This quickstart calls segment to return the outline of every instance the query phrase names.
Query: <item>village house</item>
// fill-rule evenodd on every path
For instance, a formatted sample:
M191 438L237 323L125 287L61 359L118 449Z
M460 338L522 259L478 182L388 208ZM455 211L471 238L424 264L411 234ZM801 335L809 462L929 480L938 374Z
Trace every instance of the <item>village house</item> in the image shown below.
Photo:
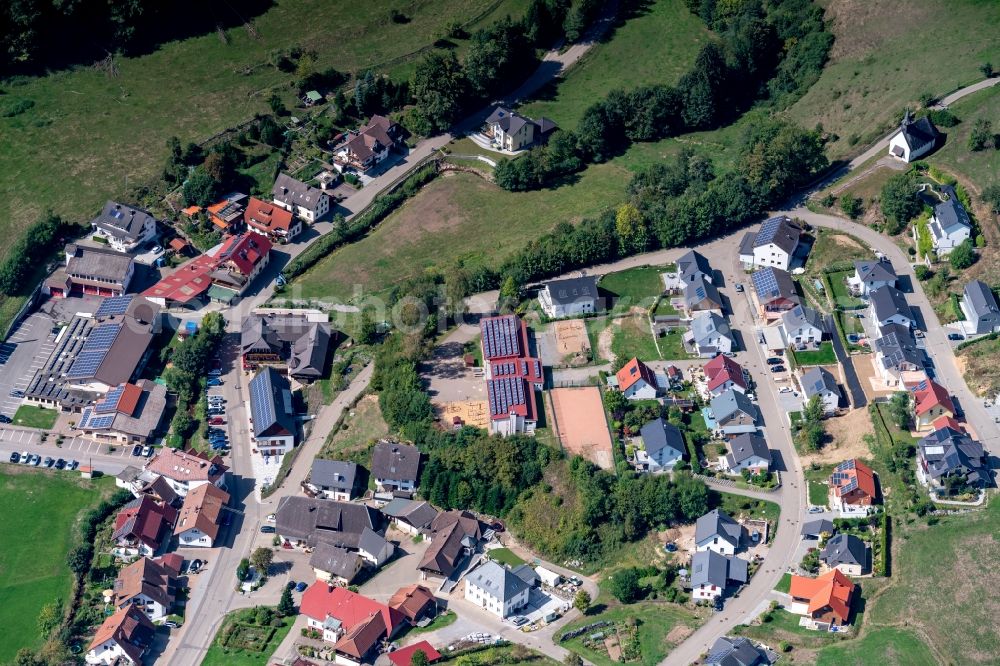
M741 241L739 249L740 261L746 268L765 267L775 267L787 272L799 246L801 228L789 218L782 215L764 221L758 233L748 232Z
M790 273L782 269L769 266L756 271L751 275L751 280L757 300L761 317L768 322L780 318L781 314L796 307L801 306L801 301Z
M371 463L371 473L374 478L377 492L385 493L402 493L411 495L417 488L420 459L420 453L417 447L392 440L381 440L373 447Z
M486 120L484 134L491 139L494 144L504 150L511 152L516 152L530 147L534 144L543 142L557 127L553 121L542 117L536 121L498 105Z
M862 576L870 570L868 548L862 540L855 535L842 533L833 536L828 539L820 555L820 560L829 568L838 570L845 575L854 576Z
M126 293L134 275L134 261L132 257L121 252L102 247L95 247L79 243L72 243L65 246L65 262L50 275L43 283L43 292L54 298L61 298L71 296L90 296L113 297L120 296Z
M366 173L385 160L403 137L401 127L390 119L381 115L373 115L367 124L359 130L350 132L343 143L337 148L334 159L335 165L341 170L348 169L362 173Z
M679 258L676 263L678 276L681 282L686 285L689 284L699 277L705 281L710 283L714 283L714 272L706 258L701 254L694 250L689 250Z
M85 656L85 661L89 664L108 666L141 666L143 657L149 649L155 637L155 627L142 610L130 604L107 617L97 630Z
M854 261L855 273L847 278L847 284L852 293L864 297L868 297L872 291L886 286L897 287L897 276L891 263L886 258L878 261L860 260Z
M176 509L166 503L159 503L147 495L142 495L125 505L116 516L112 540L115 544L115 554L121 557L132 557L137 556L151 557L155 555L171 532L177 513Z
M715 311L696 312L690 323L690 329L684 335L684 341L689 348L701 358L712 358L720 354L727 354L735 350L736 342L729 324L723 316Z
M978 280L973 280L966 284L960 304L961 309L965 317L967 331L976 335L987 334L1000 331L1000 308L992 291L986 284Z
M302 223L300 219L294 216L292 212L273 203L251 197L243 214L243 218L248 228L268 237L272 242L286 243L298 236L302 229Z
M690 281L686 282L682 292L684 307L688 313L711 311L721 312L723 308L722 298L717 288L700 273L691 277Z
M766 442L763 437L756 433L744 433L734 437L726 442L727 453L719 459L724 470L729 474L738 475L747 470L755 474L768 472L771 461L771 455Z
M350 585L363 568L363 558L355 551L351 551L329 543L321 542L316 545L310 557L309 564L313 569L317 580L325 583L344 586Z
M413 666L413 659L416 652L422 652L426 658L428 664L433 664L442 658L442 654L432 647L428 641L422 640L393 651L389 653L388 658L391 663L395 666Z
M394 498L379 510L388 518L397 529L412 536L430 532L431 525L439 512L432 505L425 501L420 501L404 498Z
M240 349L243 370L250 372L264 366L274 366L299 382L307 383L326 375L330 348L335 335L328 322L328 314L318 310L295 310L257 309L244 318L241 325Z
M451 510L437 514L430 528L431 543L418 565L418 569L426 575L438 577L449 577L461 565L463 561L475 551L482 536L482 528L477 518L467 511Z
M297 441L298 428L296 422L290 385L287 378L277 372L273 366L264 366L249 383L250 405L250 415L252 426L251 444L264 455L271 456L283 455L293 449Z
M791 575L790 594L792 601L788 609L791 613L810 618L812 629L828 630L832 627L840 627L849 623L851 612L851 606L854 599L855 586L840 570L834 569L816 578L810 578L797 575Z
M284 173L280 173L277 178L272 189L272 199L274 203L309 223L314 223L330 211L330 198L328 194L317 188L308 185Z
M404 616L388 606L339 586L333 586L318 580L304 592L300 604L300 614L305 617L307 627L320 632L324 641L334 643L337 664L345 666L358 666L362 663L373 663L378 649L385 640L390 640L404 625Z
M527 605L529 600L530 586L504 566L492 561L483 564L465 576L465 587L464 598L502 619L508 617Z
M746 374L741 365L731 358L723 355L718 355L706 364L703 368L709 396L714 398L730 390L746 393L748 387Z
M136 383L123 383L113 388L83 411L76 427L84 437L104 442L114 442L124 444L152 444L163 430L163 418L167 404L166 386L147 379L143 379Z
M180 586L176 578L180 571L175 567L170 566L166 562L179 564L180 556L174 555L168 560L155 560L148 557L142 557L120 570L113 586L114 606L118 610L133 606L141 610L150 621L157 622L166 618L171 613Z
M485 318L480 321L481 341L490 418L489 427L490 433L505 436L516 434L533 435L538 419L538 409L535 391L543 389L544 377L540 360L529 356L527 326L516 314Z
M185 498L174 529L180 547L205 547L210 548L215 545L223 518L223 512L226 508L230 497L228 493L211 484L202 484L189 492Z
M724 595L727 588L732 584L741 585L746 583L748 579L748 561L738 557L722 555L713 550L699 550L692 555L690 567L691 571L691 578L692 598L697 601L711 601Z
M778 655L766 648L756 646L744 637L736 637L724 636L716 639L705 660L705 666L770 666L778 660Z
M889 156L907 163L913 162L934 149L939 133L927 116L917 119L913 118L911 112L907 109L901 122L899 130L891 138L889 144Z
M642 400L655 399L659 393L659 386L656 376L648 366L637 358L633 358L616 373L617 387L629 400Z
M353 499L358 489L359 467L356 463L340 461L326 460L317 458L313 461L308 486L310 490L322 498L343 501L349 501Z
M144 469L165 479L174 492L180 497L185 497L189 491L205 484L209 484L224 488L225 473L229 470L222 462L222 458L218 456L210 458L205 454L194 451L183 451L169 447L160 447L153 458L147 462Z
M841 397L840 390L836 380L830 372L824 368L816 366L809 369L802 374L799 380L803 392L807 400L811 400L815 396L819 396L819 401L825 415L833 415L839 408Z
M324 542L354 552L359 552L363 533L367 530L381 534L383 530L381 518L377 511L367 505L310 498L296 495L281 498L275 513L275 531L284 546L309 551Z
M143 209L112 201L108 201L98 216L91 220L91 225L96 237L103 238L113 250L120 252L132 252L156 237L156 220L151 213Z
M590 276L549 281L539 290L538 295L539 304L545 314L551 318L557 318L570 317L593 313L599 310L599 297L596 277Z
M874 364L886 387L904 387L917 384L927 379L924 370L922 351L917 348L915 338L911 329L903 325L893 323L879 328L880 337L873 341L874 357Z
M759 411L743 391L729 390L712 399L710 403L710 410L715 421L717 430L725 435L733 435L743 433L751 433L756 431L759 418Z
M951 397L945 388L933 380L930 379L920 385L913 391L914 427L917 432L932 430L934 421L943 416L952 418L956 417L956 410Z
M636 470L654 473L671 470L679 461L683 460L686 454L686 446L682 435L678 428L661 418L657 418L643 425L639 433L644 447L635 451Z
M786 345L798 348L802 346L818 346L826 333L826 326L821 315L814 309L804 306L795 306L781 314L780 326Z
M725 512L718 509L714 509L698 518L696 523L694 540L696 552L711 550L721 555L734 555L746 542L746 529Z
M851 459L838 464L829 478L828 502L830 509L838 513L843 517L851 517L866 516L876 502L876 487L874 473L868 466L856 459Z
M944 196L944 200L934 206L934 210L928 225L934 249L938 257L945 257L957 246L970 238L973 226L969 215L952 186L944 186L941 191Z
M436 616L438 604L435 595L426 587L417 583L399 588L390 598L387 605L400 613L412 626L416 626L422 621Z
M876 289L870 293L870 305L869 314L870 318L877 326L882 327L891 324L896 324L907 327L911 327L915 324L913 314L902 292L895 287L887 285Z
M965 431L957 429L949 425L934 431L920 440L917 447L917 475L919 480L934 491L949 495L978 489L990 484L991 476L987 455L981 443L971 438Z

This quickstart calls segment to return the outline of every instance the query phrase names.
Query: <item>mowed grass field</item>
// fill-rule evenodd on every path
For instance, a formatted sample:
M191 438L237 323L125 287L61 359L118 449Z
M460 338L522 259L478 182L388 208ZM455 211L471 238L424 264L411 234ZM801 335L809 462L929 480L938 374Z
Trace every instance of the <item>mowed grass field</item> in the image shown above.
M673 84L691 66L699 48L709 38L709 32L702 21L687 9L683 0L660 0L638 9L637 13L615 27L596 48L551 87L540 92L537 100L522 106L519 110L530 117L546 116L563 128L575 129L585 109L614 89L627 89L650 84Z
M1000 183L1000 150L985 150L973 152L968 147L968 140L976 120L985 119L993 122L993 132L1000 131L1000 84L992 88L974 93L951 106L950 110L962 121L957 126L943 130L948 134L945 145L926 158L928 162L961 177L964 183L969 184L974 192L981 192L985 186L995 183Z
M819 80L789 111L790 117L808 128L818 123L840 138L828 144L828 154L834 159L852 156L897 124L904 106L916 107L920 96L926 92L939 97L981 79L980 64L984 62L1000 63L1000 41L997 30L1000 20L1000 4L992 0L910 0L902 4L895 0L825 0L826 17L836 38L829 62Z
M603 164L592 166L581 174L577 182L554 189L523 193L508 192L474 175L463 173L443 175L428 185L400 209L388 217L368 236L331 254L292 284L302 290L295 298L346 302L356 295L355 287L364 295L376 294L428 270L444 270L461 260L468 267L498 264L533 239L549 231L561 222L575 223L615 206L625 198L625 178L617 166Z
M528 0L426 0L418 4L393 0L374 0L360 4L317 0L284 0L253 20L258 37L254 39L243 26L226 30L226 44L214 33L165 44L150 55L117 60L118 74L114 79L89 67L3 83L7 99L22 98L35 102L32 110L11 118L0 118L0 194L5 198L7 214L0 217L0 234L18 234L48 207L76 222L86 222L108 198L117 197L130 185L158 175L167 156L165 140L174 134L184 142L199 141L266 110L271 89L294 81L294 74L280 72L269 64L269 53L297 45L317 52L317 69L332 67L348 74L372 67L406 78L419 57L399 59L435 42L452 22L467 22L479 16L471 31L509 14L516 18L523 15ZM411 21L401 25L388 18L393 9L401 10ZM291 94L287 88L277 88L290 102ZM0 244L0 261L9 246Z
M64 472L45 472L5 466L0 470L0 534L5 539L0 552L0 637L0 663L12 660L19 647L35 648L42 643L36 623L41 607L59 598L68 601L72 579L65 561L67 553L73 544L78 516L113 490L113 483L95 483Z

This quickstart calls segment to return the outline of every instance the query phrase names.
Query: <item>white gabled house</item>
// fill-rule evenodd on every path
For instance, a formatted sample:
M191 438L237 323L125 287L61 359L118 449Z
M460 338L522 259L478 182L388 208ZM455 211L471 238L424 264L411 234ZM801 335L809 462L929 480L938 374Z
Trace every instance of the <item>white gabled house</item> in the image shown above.
M745 542L745 528L726 513L718 509L715 509L697 519L695 535L695 552L713 551L721 555L732 555L739 551Z
M896 134L891 137L889 144L889 155L894 158L908 163L918 159L932 150L937 142L938 132L931 121L926 117L914 120L911 113L907 110Z
M743 470L749 470L754 473L768 472L771 461L771 455L766 442L763 437L755 433L743 433L727 441L727 454L720 459L726 473L737 475L742 474Z
M801 230L789 217L779 216L764 221L758 232L746 234L742 240L739 249L741 263L748 268L768 266L788 270L799 244Z
M502 619L511 615L528 604L530 590L530 586L510 570L490 560L465 576L465 599Z
M970 238L972 230L972 223L968 213L960 201L953 187L947 186L942 188L942 193L945 197L943 201L935 205L933 214L928 224L935 252L940 257L946 256L957 246Z

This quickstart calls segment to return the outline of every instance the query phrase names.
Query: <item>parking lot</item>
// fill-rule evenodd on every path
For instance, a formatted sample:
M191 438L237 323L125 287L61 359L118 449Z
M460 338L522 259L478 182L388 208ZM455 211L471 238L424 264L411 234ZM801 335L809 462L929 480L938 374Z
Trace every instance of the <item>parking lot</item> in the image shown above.
M25 319L0 346L0 413L8 417L12 417L22 402L22 398L10 395L12 391L24 391L37 370L44 364L55 345L55 335L52 331L54 322L48 314L35 313Z

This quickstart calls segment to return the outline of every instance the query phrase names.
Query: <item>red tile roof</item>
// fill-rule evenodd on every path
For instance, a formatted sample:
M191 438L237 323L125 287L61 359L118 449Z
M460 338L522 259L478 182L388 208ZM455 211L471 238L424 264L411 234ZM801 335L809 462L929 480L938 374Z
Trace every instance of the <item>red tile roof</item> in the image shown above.
M159 545L161 536L165 528L169 529L176 517L176 509L167 505L158 503L146 494L140 498L132 501L115 516L115 527L112 537L115 541L122 538L128 538L137 540L155 550Z
M351 627L339 641L335 644L334 648L337 652L346 654L358 660L362 660L379 642L383 638L392 633L387 631L384 617L377 611L373 611L362 621Z
M244 220L248 226L266 232L272 232L280 228L287 232L291 227L293 218L292 213L272 203L251 197L244 213Z
M256 265L260 259L268 254L272 246L271 242L265 237L259 234L251 233L245 233L238 236L232 236L225 241L216 255L219 266L230 262L239 272L245 276L251 275Z
M310 586L303 595L300 606L301 613L322 623L329 616L339 620L345 628L349 630L368 620L373 612L381 613L390 636L403 620L402 613L342 587L332 586L318 580Z
M397 666L411 666L413 654L418 650L424 652L430 664L441 658L441 654L436 650L425 640L423 640L390 653L388 655L391 662Z
M708 388L710 391L722 385L727 381L731 381L736 384L745 389L747 388L743 372L743 368L734 360L724 355L719 355L714 358L704 366L704 372L708 381Z
M93 649L110 639L114 639L122 649L136 663L140 663L140 658L144 649L131 642L143 638L142 633L148 634L144 638L150 638L155 629L152 623L141 610L132 605L121 609L106 619L98 629L89 649Z
M617 373L618 387L620 391L625 391L642 379L651 386L655 387L656 383L655 376L651 369L645 364L634 357Z
M173 273L164 278L143 292L143 296L151 298L161 298L183 304L192 300L207 290L212 284L210 273L216 268L216 260L210 255L201 255L184 264Z
M841 623L846 623L849 618L852 595L855 588L854 584L840 570L834 569L816 578L811 578L795 575L791 576L790 596L796 599L808 599L808 614L813 615L828 607Z
M859 490L869 501L875 497L876 491L873 471L863 463L855 458L839 464L830 478L830 485L837 496L842 496L855 490ZM849 500L848 503L857 503Z
M916 413L919 416L926 413L935 407L940 406L944 407L947 411L953 414L955 413L955 408L947 389L932 380L928 380L926 387L915 391Z
M414 584L399 588L388 601L389 607L399 611L411 621L415 622L418 616L422 614L428 605L436 605L436 600L430 589L422 585Z
M145 468L162 476L179 481L209 481L213 483L228 470L218 455L210 459L204 454L177 450L170 447L162 447L154 458L147 463Z
M142 390L139 386L130 383L126 383L118 400L116 411L131 416L134 414L139 401L142 395Z
M951 428L957 431L962 432L966 431L964 425L951 416L943 415L935 419L932 423L933 430L940 430L946 428Z

